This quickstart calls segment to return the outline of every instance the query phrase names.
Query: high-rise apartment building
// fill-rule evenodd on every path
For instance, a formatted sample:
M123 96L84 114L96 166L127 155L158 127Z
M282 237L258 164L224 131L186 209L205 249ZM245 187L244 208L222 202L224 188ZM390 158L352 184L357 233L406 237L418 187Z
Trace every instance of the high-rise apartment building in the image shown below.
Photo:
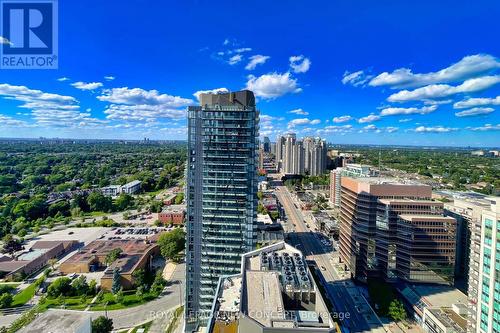
M396 180L376 177L364 178L341 177L340 236L340 258L356 279L364 281L371 277L380 277L390 281L402 280L413 283L433 283L452 284L454 275L456 224L455 218L443 216L443 203L431 200L432 193L431 186L413 183L403 183Z
M318 138L307 137L302 140L297 140L295 133L290 133L277 138L276 147L276 156L277 170L285 174L298 175L306 173L313 176L321 175L325 172L327 163L327 149L326 142Z
M491 209L482 212L481 223L482 228L481 233L481 244L479 254L479 261L477 295L476 310L477 308L475 332L480 333L500 333L500 198L496 197L492 198Z
M445 215L454 217L457 221L457 244L456 277L463 279L463 285L458 285L459 288L465 289L469 300L467 322L467 331L476 333L478 328L478 298L479 286L483 279L481 271L481 252L483 248L481 235L483 227L483 211L491 211L493 200L475 195L459 194L461 195L454 195L454 200L445 204Z
M336 207L340 207L341 180L341 176L352 177L350 178L376 176L379 172L374 170L368 165L354 164L348 164L344 167L340 167L335 169L330 172L330 196L329 201Z
M186 332L193 331L208 318L219 277L239 272L241 255L254 249L256 244L257 172L258 129L259 113L256 108L254 94L250 91L245 90L237 92L222 94L201 94L200 105L188 107L188 142L189 148L187 180L186 293L185 306Z

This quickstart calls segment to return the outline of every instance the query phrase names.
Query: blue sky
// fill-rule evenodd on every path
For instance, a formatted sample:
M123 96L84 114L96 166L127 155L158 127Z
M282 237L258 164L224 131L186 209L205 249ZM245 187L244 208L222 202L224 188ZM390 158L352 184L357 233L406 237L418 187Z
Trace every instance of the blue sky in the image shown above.
M399 1L258 1L248 2L226 1L98 1L61 1L59 5L59 70L0 70L0 137L52 137L142 139L184 139L186 135L185 107L197 103L196 92L252 89L256 93L261 114L261 134L274 138L275 134L293 131L300 135L318 135L333 143L480 146L500 146L500 42L500 3L496 1Z

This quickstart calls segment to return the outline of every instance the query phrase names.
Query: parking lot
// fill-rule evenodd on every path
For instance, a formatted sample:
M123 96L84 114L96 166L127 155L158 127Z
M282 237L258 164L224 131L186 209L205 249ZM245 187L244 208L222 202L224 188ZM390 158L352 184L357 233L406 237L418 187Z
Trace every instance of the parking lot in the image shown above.
M130 239L147 239L162 232L167 232L172 230L174 228L164 227L152 227L132 228L113 228L106 233L102 235L99 239L109 240Z

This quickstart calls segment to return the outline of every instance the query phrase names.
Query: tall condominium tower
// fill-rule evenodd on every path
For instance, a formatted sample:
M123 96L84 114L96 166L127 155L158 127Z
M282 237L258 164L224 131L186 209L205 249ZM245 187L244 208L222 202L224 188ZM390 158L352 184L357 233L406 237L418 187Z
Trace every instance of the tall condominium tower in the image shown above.
M401 280L413 283L432 283L453 284L456 240L456 219L443 216L443 203L431 200L431 187L427 185L400 182L396 180L376 177L364 178L341 177L340 236L340 258L355 278L364 281L371 277L380 277L393 282Z
M187 220L185 325L187 333L193 331L208 318L219 277L239 272L241 255L254 249L256 245L256 228L257 191L258 135L259 112L256 108L254 94L250 91L245 90L237 92L222 94L201 94L200 105L188 107L188 137L189 153L187 183Z
M482 211L481 224L481 244L479 252L479 271L476 301L476 323L474 332L483 333L500 332L500 197L492 198L491 210Z
M277 171L287 174L298 175L307 173L310 175L315 176L323 174L326 170L327 158L327 149L326 142L318 138L307 137L302 140L297 140L295 133L289 133L284 136L277 138L276 147L276 151Z

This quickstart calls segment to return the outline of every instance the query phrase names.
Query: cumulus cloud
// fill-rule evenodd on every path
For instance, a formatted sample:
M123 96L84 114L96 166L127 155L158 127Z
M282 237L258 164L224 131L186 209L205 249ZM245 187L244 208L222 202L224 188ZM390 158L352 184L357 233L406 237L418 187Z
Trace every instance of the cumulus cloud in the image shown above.
M365 131L372 131L377 130L377 128L374 124L370 124L363 127L364 132Z
M56 79L61 82L69 81L70 79L67 77L63 77Z
M297 80L291 76L292 75L288 72L281 74L275 72L273 73L265 74L258 77L251 75L249 77L245 88L254 92L256 96L265 99L271 99L279 97L289 93L298 93L302 91L302 89L298 87Z
M458 130L457 128L453 128L441 126L428 127L422 126L420 126L414 129L414 131L418 133L445 133Z
M309 115L309 113L300 108L297 109L295 109L287 112L289 113L301 115L307 115L305 116Z
M116 79L114 76L104 76L104 79L108 81L112 81Z
M383 116L399 115L420 114L422 115L434 112L437 108L437 105L431 105L433 106L429 106L418 108L414 107L406 108L391 107L385 108L381 111L380 115Z
M457 82L465 80L485 74L500 68L500 62L493 56L486 54L478 54L465 57L457 63L436 72L422 73L414 74L411 69L405 68L397 69L390 73L386 72L380 74L370 81L368 85L375 86L389 86L392 88L404 88L424 86L433 84Z
M237 54L229 58L228 62L230 65L234 65L238 63L242 60L242 56L241 54Z
M311 63L310 59L301 55L297 56L292 56L289 58L291 70L295 73L304 73L308 71L310 67Z
M356 87L365 85L372 76L367 74L362 70L354 72L352 73L348 72L350 71L345 71L343 75L342 82L344 85L349 84Z
M352 131L353 127L352 125L333 125L329 126L325 126L324 128L316 130L316 134L319 136L323 136L333 134L344 134L348 133Z
M18 107L31 110L32 117L38 125L56 127L76 127L93 126L97 124L102 124L103 120L91 117L90 112L79 112L80 107L77 100L74 97L48 93L39 90L35 90L22 86L15 86L7 84L0 84L0 95L6 97L4 98L24 102Z
M457 102L453 105L455 109L459 109L466 108L481 106L494 105L500 105L500 96L495 97L497 98L471 98L461 101Z
M444 98L461 93L469 93L484 90L500 82L500 75L496 75L494 76L486 76L478 78L469 79L457 86L452 86L444 84L437 84L425 86L411 91L407 90L403 90L389 96L387 101L394 102L400 102L424 100Z
M0 127L25 127L29 125L24 121L19 120L12 118L12 117L0 114Z
M353 117L349 115L342 115L344 116L335 117L333 118L333 122L338 123L340 123L347 122L353 119Z
M494 124L485 124L484 126L476 127L469 127L468 129L475 131L495 131L500 130L500 124L492 125Z
M201 90L194 93L193 96L195 96L197 100L199 100L201 94L222 94L227 93L230 91L226 88L222 87L223 88L218 88L210 90Z
M386 127L385 130L389 133L393 133L399 130L399 128L398 127L388 126L390 127Z
M363 117L358 120L359 123L367 123L380 120L382 118L379 116L374 114L370 114L370 115Z
M483 107L475 107L470 109L455 113L456 116L458 117L462 117L473 116L490 114L490 113L494 112L494 109L493 108Z
M288 122L288 128L291 129L297 127L295 126L310 125L316 125L320 123L321 121L318 119L311 120L308 118L296 118L298 119L294 119Z
M81 90L94 90L103 86L104 85L100 82L90 82L88 83L79 81L71 84L74 87Z
M97 97L101 101L112 103L104 111L107 115L107 119L132 121L153 120L158 118L179 119L185 117L185 107L194 103L193 100L161 93L156 90L144 90L140 88L135 88L131 89L126 86L121 88L105 89L102 95Z
M245 67L246 70L251 70L255 69L257 65L264 64L270 57L271 56L258 55L254 55L249 58L250 61L249 62Z

